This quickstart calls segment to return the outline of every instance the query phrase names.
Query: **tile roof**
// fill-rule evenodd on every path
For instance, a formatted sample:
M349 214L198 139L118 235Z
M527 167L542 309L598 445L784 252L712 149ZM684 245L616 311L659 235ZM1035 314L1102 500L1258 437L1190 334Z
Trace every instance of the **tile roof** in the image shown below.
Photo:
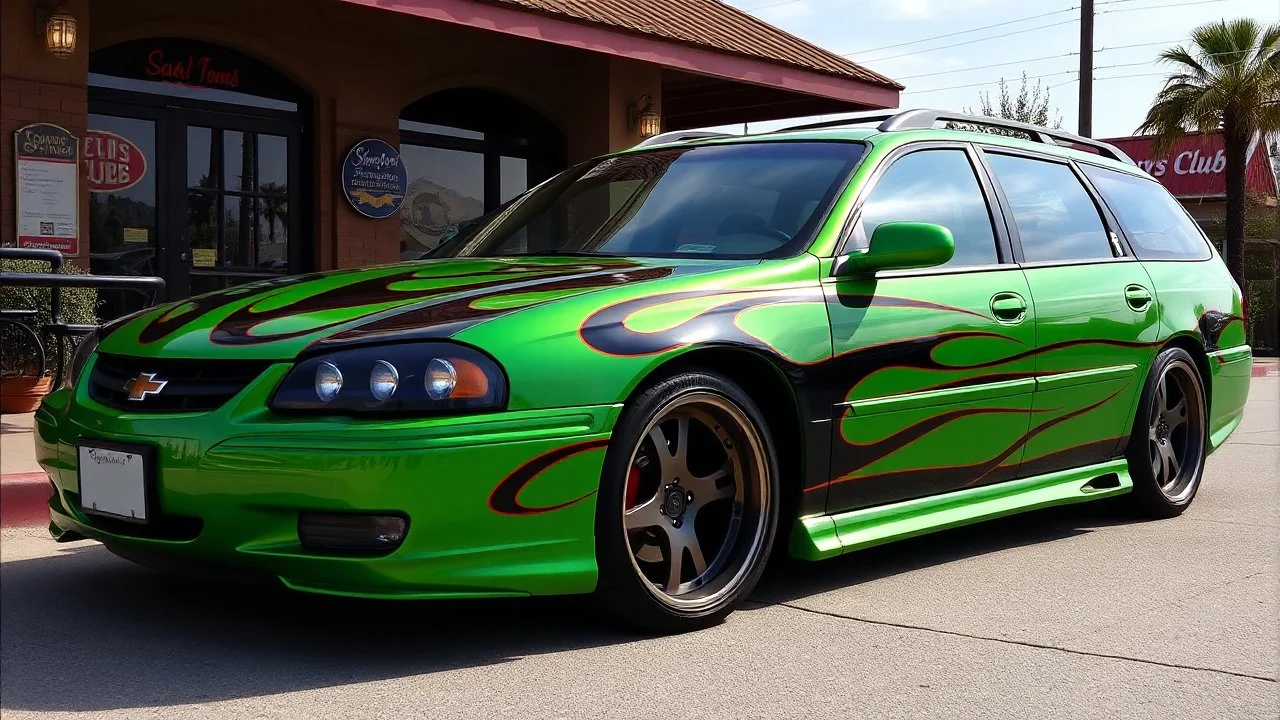
M701 47L798 67L830 75L850 78L877 85L901 89L900 84L885 76L862 67L847 59L777 28L718 0L483 0L493 4L516 7L522 10L548 14L573 21L607 26L628 32L655 36Z

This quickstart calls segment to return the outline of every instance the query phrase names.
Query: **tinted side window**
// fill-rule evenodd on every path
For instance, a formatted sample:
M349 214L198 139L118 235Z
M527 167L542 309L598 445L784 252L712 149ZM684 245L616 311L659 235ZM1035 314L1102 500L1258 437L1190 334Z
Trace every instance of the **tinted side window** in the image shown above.
M1176 200L1157 182L1100 167L1084 164L1082 168L1125 228L1137 257L1143 260L1202 260L1210 257L1209 247L1198 228Z
M963 150L940 149L914 152L900 158L882 175L864 203L854 234L854 248L865 248L876 227L884 222L897 221L927 222L945 226L953 233L956 253L947 265L957 266L995 264L998 260L989 209L969 159Z
M988 152L989 161L1010 205L1021 243L1025 261L1032 262L1113 258L1109 238L1096 205L1070 167L1062 164Z

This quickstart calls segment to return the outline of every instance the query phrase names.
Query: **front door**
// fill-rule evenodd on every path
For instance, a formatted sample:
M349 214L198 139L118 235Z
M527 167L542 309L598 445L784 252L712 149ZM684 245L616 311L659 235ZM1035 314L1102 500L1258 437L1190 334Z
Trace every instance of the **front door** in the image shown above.
M300 213L290 198L297 193L298 137L296 125L278 120L245 117L228 113L182 112L172 117L177 142L185 151L174 155L176 180L170 187L172 205L184 210L169 234L176 256L170 280L173 292L179 297L215 291L236 284L287 273L290 269L290 238L296 236Z
M911 145L884 170L861 206L846 252L862 249L880 223L892 221L928 222L946 226L953 234L957 253L946 266L924 270L880 272L874 277L839 277L825 284L836 358L832 378L837 394L828 513L834 513L914 498L1015 478L1022 455L1022 444L1029 422L1034 384L1034 314L1024 273L1012 260L994 197L972 149L962 144Z
M1016 256L1024 270L1034 304L1036 345L1035 368L1037 384L1021 476L1031 476L1102 462L1121 454L1130 431L1129 420L1159 335L1157 306L1148 273L1120 242L1117 224L1089 188L1086 179L1070 161L987 148L983 154L1003 197Z
M90 53L89 120L83 155L90 194L90 267L97 274L161 276L166 282L165 299L174 300L261 278L305 271L313 259L313 248L303 240L308 223L307 194L302 190L303 122L309 113L309 97L276 69L227 49L196 41L162 38L131 41ZM128 291L102 291L99 318L106 322L141 307L142 296Z

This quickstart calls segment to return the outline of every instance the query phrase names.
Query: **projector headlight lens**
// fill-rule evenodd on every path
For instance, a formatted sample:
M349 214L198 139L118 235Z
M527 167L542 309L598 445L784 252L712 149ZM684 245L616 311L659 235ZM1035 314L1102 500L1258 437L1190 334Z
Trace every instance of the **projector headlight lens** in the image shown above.
M277 389L270 403L274 410L342 414L426 415L503 409L509 396L505 374L493 359L473 347L448 342L428 341L337 350L298 361ZM345 377L370 379L367 385L359 382L344 384Z
M373 397L381 402L385 402L393 396L399 384L399 373L393 365L384 360L377 360L370 375L370 390Z
M341 390L343 383L343 377L341 372L334 364L327 362L321 362L316 368L314 385L315 393L319 400L324 403L330 402L336 398Z
M434 358L427 364L425 384L428 396L435 400L440 400L450 397L453 393L457 385L457 373L454 365L447 360L439 358Z

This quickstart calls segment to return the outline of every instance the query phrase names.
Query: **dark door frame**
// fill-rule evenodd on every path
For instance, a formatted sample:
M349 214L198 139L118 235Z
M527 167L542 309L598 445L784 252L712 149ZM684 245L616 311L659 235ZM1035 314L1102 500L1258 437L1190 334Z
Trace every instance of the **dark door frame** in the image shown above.
M94 86L89 86L89 113L151 120L155 123L156 221L156 268L167 283L166 299L180 299L189 296L191 260L185 213L187 202L187 126L192 125L218 129L286 136L289 156L288 173L288 274L308 272L315 266L316 249L311 233L314 197L310 187L302 185L312 160L308 130L309 104L298 103L298 111L285 111ZM245 273L230 270L224 275L246 278Z

